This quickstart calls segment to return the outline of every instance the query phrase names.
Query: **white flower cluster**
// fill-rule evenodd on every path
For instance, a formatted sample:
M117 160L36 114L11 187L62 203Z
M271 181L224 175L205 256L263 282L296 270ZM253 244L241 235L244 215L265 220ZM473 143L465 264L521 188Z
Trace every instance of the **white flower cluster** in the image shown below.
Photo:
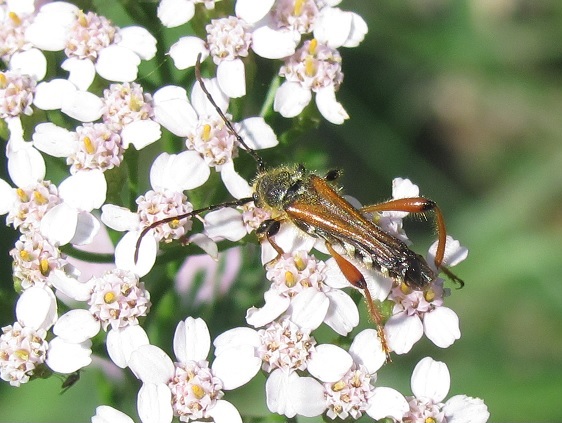
M193 84L190 91L175 85L164 85L149 94L138 78L140 64L156 56L157 39L141 26L119 27L105 17L63 1L47 2L37 11L32 0L0 1L0 56L7 70L0 73L0 115L11 133L5 150L11 182L0 180L0 213L21 235L11 252L14 284L19 296L15 309L16 320L0 333L0 377L15 387L50 372L71 374L93 363L94 342L106 343L107 356L117 368L130 370L142 383L136 405L142 422L198 421L243 422L237 408L225 398L228 391L242 387L260 371L266 376L265 395L269 410L292 419L296 416L358 419L365 414L373 418L407 422L486 422L489 413L480 399L457 395L443 403L450 384L446 366L427 357L414 368L411 398L377 384L377 372L387 359L378 331L370 328L355 334L349 348L317 341L315 332L323 323L343 338L359 325L360 313L349 291L354 290L334 259L318 259L330 253L324 242L283 221L274 243L262 242L261 257L271 284L260 307L247 309L246 326L230 329L213 339L204 320L190 317L178 322L173 341L174 361L158 346L151 344L142 322L151 318L152 297L141 280L155 267L160 244L175 241L198 245L207 256L188 258L178 274L194 274L218 257L220 240L237 242L273 216L253 204L254 187L235 170L234 159L245 149L260 150L276 146L279 139L262 115L231 123L230 99L246 96L246 68L255 55L277 61L277 89L265 105L285 117L299 116L314 98L318 111L329 122L340 125L349 117L335 95L343 80L341 47L358 47L368 30L361 16L339 8L339 0L236 0L231 15L214 14L215 0L161 0L156 14L165 27L176 27L198 17L202 34L182 36L168 52L178 70L195 66L198 56L216 70L216 76ZM457 315L443 304L448 291L438 277L424 291L412 291L388 277L361 267L372 300L393 304L384 329L390 351L405 355L424 334L436 345L445 349L461 336ZM195 209L186 192L202 187L215 174L235 200L227 207ZM406 212L384 212L372 217L383 230L408 242L401 224ZM448 237L443 264L453 266L467 257L467 250ZM132 422L130 418L110 407L99 407L91 422ZM408 180L396 179L393 198L418 197L418 188ZM143 167L129 158L148 146L160 149L152 163ZM225 271L222 280L231 282L241 265L235 250L226 254L237 269ZM149 169L149 190L139 190L137 169ZM160 142L165 134L180 139L181 147L174 150ZM104 266L87 262L90 253L107 258ZM114 246L108 234L124 233ZM436 244L429 251L428 264L436 253ZM178 282L177 292L188 290ZM61 64L48 62L63 57ZM86 259L77 260L81 249ZM193 230L202 222L203 230Z

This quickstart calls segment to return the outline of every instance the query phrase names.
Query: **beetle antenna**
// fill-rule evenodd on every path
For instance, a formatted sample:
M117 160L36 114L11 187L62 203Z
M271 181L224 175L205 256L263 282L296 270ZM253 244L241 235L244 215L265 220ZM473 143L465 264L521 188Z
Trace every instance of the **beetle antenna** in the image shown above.
M201 75L200 68L201 63L200 61L202 56L199 52L197 59L195 69L195 76L202 89L210 103L212 104L216 111L224 122L230 132L235 136L237 140L246 150L253 158L257 164L258 171L262 172L265 168L264 160L257 154L255 150L249 147L237 131L236 131L231 122L225 115L215 101L205 85Z
M254 197L245 197L245 198L213 205L182 214L168 217L152 223L141 231L136 243L134 257L135 265L138 261L141 241L149 231L163 224L169 223L174 221L178 221L182 219L189 218L200 214L204 212L212 211L227 207L237 207L248 203L254 201Z

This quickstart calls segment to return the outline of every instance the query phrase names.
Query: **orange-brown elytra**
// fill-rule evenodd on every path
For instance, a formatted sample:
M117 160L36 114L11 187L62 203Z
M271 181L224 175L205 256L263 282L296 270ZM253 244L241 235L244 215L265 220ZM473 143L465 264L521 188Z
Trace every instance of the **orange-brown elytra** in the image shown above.
M141 239L146 233L158 225L225 207L238 206L251 202L270 213L271 219L264 221L256 231L259 239L268 241L280 257L284 252L274 240L282 222L289 222L310 235L324 240L329 253L334 257L338 266L350 284L364 292L368 310L372 320L376 323L381 344L389 360L390 349L385 337L382 314L373 301L362 273L354 263L358 261L361 266L375 269L383 275L414 290L424 290L436 279L440 270L461 286L465 284L443 265L445 249L446 231L443 215L434 201L421 197L398 199L357 209L342 197L335 182L342 173L338 170L332 170L322 177L300 165L283 165L267 169L261 157L247 145L217 105L205 86L200 74L199 59L196 68L196 77L204 93L237 140L256 161L259 174L253 179L253 196L198 209L186 214L172 217L154 223L143 230L137 242L135 257L136 262ZM365 215L370 212L397 211L416 213L431 211L435 214L438 234L438 243L434 261L437 271L431 268L423 257L413 251L401 240L385 231ZM342 248L342 254L334 250L335 245Z

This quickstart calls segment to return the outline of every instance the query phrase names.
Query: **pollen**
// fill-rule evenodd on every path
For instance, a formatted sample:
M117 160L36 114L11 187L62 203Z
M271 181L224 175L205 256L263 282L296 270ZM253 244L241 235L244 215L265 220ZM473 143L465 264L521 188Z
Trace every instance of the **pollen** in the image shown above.
M205 395L205 390L199 385L194 384L194 385L191 386L191 389L194 395L197 399L202 399Z
M175 219L170 222L169 223L170 228L173 229L177 229L180 225L180 221L179 219Z
M302 15L305 0L296 0L294 4L293 13L294 16L298 16Z
M94 145L90 137L86 136L83 138L83 142L86 152L89 154L93 154L95 151Z
M5 74L6 73L0 72L0 89L4 89L7 85L7 78Z
M8 16L9 16L10 19L16 26L20 26L22 22L20 18L15 12L11 11Z
M19 254L21 259L25 261L29 261L31 258L29 251L25 250L21 250Z
M429 302L431 302L435 300L436 296L436 294L434 290L430 288L424 292L424 299Z
M436 423L436 419L433 417L427 417L426 419L425 417L424 423Z
M412 291L412 289L406 285L406 284L402 282L399 287L400 287L400 291L405 295L409 295Z
M211 125L207 124L206 123L203 127L202 133L201 137L203 141L209 141L211 137Z
M34 201L37 205L44 205L48 203L48 199L38 191L34 191L33 193L33 197Z
M342 380L340 380L332 385L332 389L334 392L338 392L342 390L346 387L346 383Z
M23 361L28 361L30 356L29 350L21 349L15 352L15 355Z
M104 301L106 304L110 304L116 301L116 296L114 292L108 291L110 292L105 293L103 297Z
M81 27L86 27L88 26L88 21L86 16L82 10L81 9L78 15L77 21Z
M43 276L47 276L50 270L49 261L46 259L44 258L40 260L39 268L40 266L40 271Z
M302 256L299 255L294 258L295 265L298 271L302 271L301 272L305 270L307 266L307 263L303 260Z
M315 55L317 52L318 43L317 39L313 38L310 42L308 47L308 51L310 55Z
M291 271L286 271L285 274L285 285L290 288L295 286L296 282L296 281L295 277Z
M29 198L26 192L26 191L21 188L17 188L16 191L16 193L19 199L22 203L25 203L29 201Z

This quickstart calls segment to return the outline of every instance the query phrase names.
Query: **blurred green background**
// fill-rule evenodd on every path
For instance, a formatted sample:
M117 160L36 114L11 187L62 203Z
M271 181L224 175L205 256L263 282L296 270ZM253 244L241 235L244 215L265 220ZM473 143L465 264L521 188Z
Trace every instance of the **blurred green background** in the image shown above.
M409 357L398 357L379 374L379 383L409 393L409 376L416 362L427 354L448 364L452 380L450 395L465 394L483 398L490 409L492 422L555 422L562 418L562 2L555 0L343 0L341 8L359 13L369 24L369 34L357 49L341 49L345 79L338 97L352 118L341 126L327 124L266 155L270 162L302 160L312 168L342 167L345 171L342 182L348 192L364 203L382 201L390 196L390 183L395 176L408 177L420 186L422 194L437 201L445 214L449 232L469 248L469 259L454 270L467 282L463 290L454 290L446 302L460 316L462 337L450 349L442 350L425 340L417 344ZM88 421L96 405L104 403L110 390L95 371L87 370L78 384L60 396L60 380L37 381L17 389L0 384L0 421ZM2 228L2 284L11 285L8 251L13 244L14 232ZM421 251L430 243L431 225L412 222L408 227ZM3 326L13 321L13 310L4 296L0 318ZM255 407L240 395L232 400L243 409ZM132 14L137 6L125 3L128 12ZM135 416L134 404L124 410ZM111 10L106 14L121 24ZM156 6L146 2L145 10ZM103 12L104 2L96 2Z

